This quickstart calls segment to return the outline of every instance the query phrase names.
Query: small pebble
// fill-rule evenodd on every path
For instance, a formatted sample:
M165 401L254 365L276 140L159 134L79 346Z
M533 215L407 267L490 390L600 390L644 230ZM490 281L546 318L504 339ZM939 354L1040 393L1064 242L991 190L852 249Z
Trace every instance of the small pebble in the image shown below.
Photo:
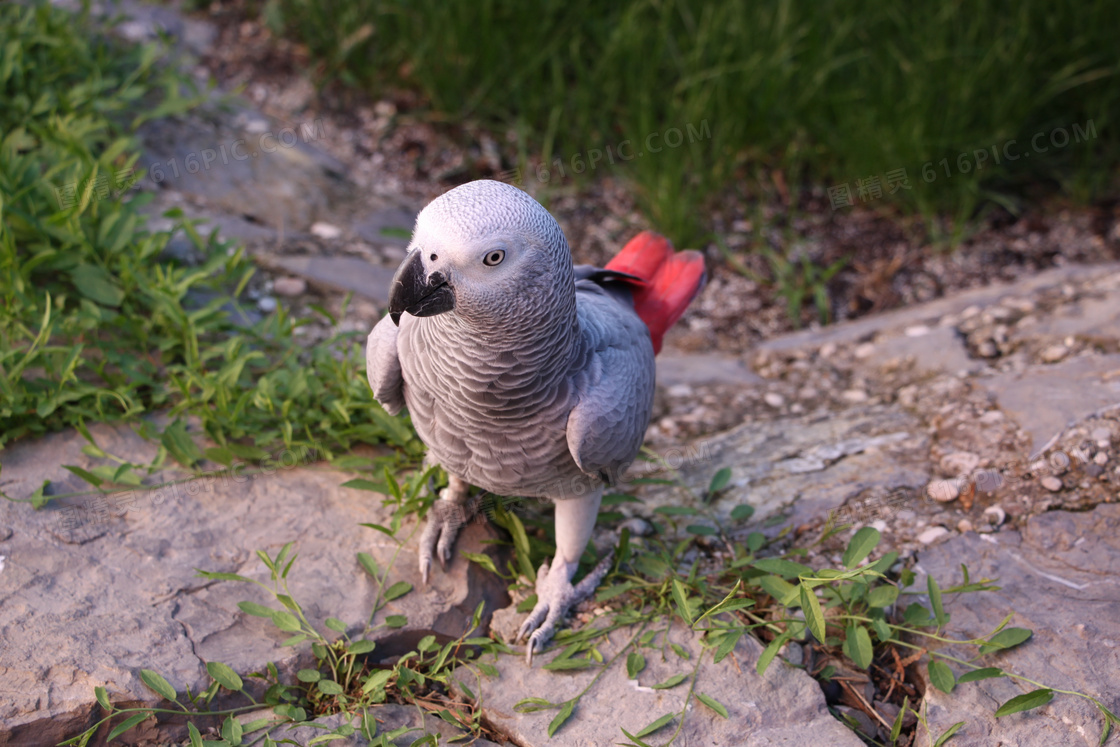
M946 528L939 526L933 526L924 531L916 538L918 542L924 545L928 545L949 534L949 532Z
M959 486L956 480L938 480L930 483L927 487L927 492L930 497L936 501L945 503L955 500L960 494Z
M972 473L979 465L980 461L980 457L975 453L963 452L954 452L944 455L939 462L941 473L948 477L965 477Z
M1099 451L1094 457L1094 463L1098 465L1103 466L1108 463L1108 455L1103 451Z
M930 328L926 325L916 325L905 328L904 332L905 336L913 338L924 336L930 332Z
M11 528L7 527L0 527L0 541L5 541L11 537L13 532Z
M878 519L871 522L869 526L875 529L881 533L885 532L887 527L886 520Z
M303 278L297 277L282 277L276 279L273 284L273 291L277 294L282 296L293 297L301 295L306 292L307 286L307 282Z
M783 406L785 402L785 398L782 395L775 392L769 392L764 395L764 401L772 407L779 408Z
M988 523L997 527L1003 524L1006 519L1006 513L999 505L993 505L984 510L984 516Z
M264 296L258 300L257 305L260 310L266 313L270 313L276 310L278 304L275 298L270 296Z
M866 402L869 397L866 391L858 389L851 389L843 392L841 396L845 400L852 403L859 403Z
M831 342L827 342L819 348L818 355L821 357L826 359L832 356L836 352L837 348L836 344Z
M984 413L979 419L982 424L992 424L1000 422L1004 419L1004 414L998 410L991 410Z
M671 386L667 389L667 393L670 397L683 398L693 396L693 388L686 384L678 384Z
M1089 436L1097 443L1098 448L1105 449L1110 445L1111 439L1111 432L1108 428L1101 427L1094 429Z
M1052 475L1044 476L1040 481L1043 487L1052 492L1057 492L1061 490L1063 486L1062 481L1058 478Z
M872 343L864 343L855 348L854 354L857 359L863 359L871 356L875 351L875 345Z
M804 659L804 650L797 642L791 642L787 644L784 656L786 661L795 666L802 666Z
M961 519L957 524L957 528L959 532L964 533L973 531L973 526L970 520L966 519Z
M342 232L340 228L331 224L324 222L316 222L310 227L310 232L317 237L328 240L335 239L341 236Z
M1070 351L1065 345L1054 345L1044 349L1040 355L1041 360L1046 363L1055 363L1060 361L1066 357Z

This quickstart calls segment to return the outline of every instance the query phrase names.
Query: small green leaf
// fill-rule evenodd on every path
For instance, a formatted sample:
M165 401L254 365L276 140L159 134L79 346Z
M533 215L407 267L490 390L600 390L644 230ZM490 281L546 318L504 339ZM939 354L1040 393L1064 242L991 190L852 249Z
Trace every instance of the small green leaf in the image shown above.
M744 632L741 628L727 632L715 650L713 657L713 662L718 663L724 659L735 647Z
M790 632L787 631L779 635L769 643L760 656L756 664L756 671L760 676L764 673L783 645L792 637Z
M407 625L407 617L403 615L390 615L385 618L385 625L390 628L399 628Z
M756 510L748 504L740 504L731 511L730 515L733 520L742 521L750 518Z
M268 618L272 617L275 611L272 609L260 604L249 601L243 601L238 603L238 607L244 612L251 615Z
M951 670L944 662L934 659L930 659L927 667L930 681L937 689L947 694L951 693L955 686L956 682L955 678Z
M384 484L364 479L352 479L343 483L340 487L369 491L385 494L387 490Z
M899 595L899 588L889 584L885 584L873 588L868 594L866 599L869 606L875 608L884 608L889 606L895 602Z
M551 738L564 723L569 719L573 712L576 703L575 699L565 702L558 713L550 723L548 727L548 736Z
M243 732L243 728L241 722L228 715L226 719L223 723L221 730L222 737L231 745L240 745L242 740Z
M318 682L322 678L320 671L313 669L302 669L297 672L297 677L301 682L310 683Z
M188 468L194 466L204 455L187 432L185 422L181 420L176 420L164 430L160 437L161 443L176 461Z
M374 641L365 640L361 640L355 642L349 646L349 651L351 654L360 655L369 653L375 650L376 645Z
M124 300L124 293L114 276L100 266L86 263L81 263L69 271L71 280L81 295L103 306L116 307Z
M865 670L870 667L873 655L872 643L866 627L854 623L848 626L845 643L845 652L858 667Z
M681 658L686 660L690 660L691 654L685 649L677 643L671 643L670 646L675 653Z
M696 693L698 700L721 716L726 719L729 718L729 714L725 706L713 698L703 693Z
M688 676L685 674L678 674L670 677L665 681L656 685L652 685L653 689L669 689L675 687L685 681Z
M949 619L944 610L942 602L941 592L939 586L933 576L927 577L927 586L932 608L939 627L943 626L947 623Z
M674 577L671 582L672 595L680 616L691 626L693 623L693 617L688 604L688 592L678 578Z
M633 680L637 678L638 674L645 668L646 664L645 658L642 654L635 652L630 652L627 657L626 663L628 678Z
M104 687L99 686L95 688L95 697L99 704L107 711L112 712L113 709Z
M272 613L272 618L274 623L280 630L288 632L297 632L301 630L301 625L299 620L292 613L285 611L279 610Z
M635 735L638 739L649 735L669 724L678 714L675 712L670 712L657 719L639 731Z
M1012 698L999 707L994 714L996 718L1015 713L1037 708L1050 702L1054 696L1054 691L1047 688L1041 688Z
M1004 676L1005 674L1001 669L994 667L987 667L968 672L957 679L957 683L966 683L991 678Z
M893 721L890 733L890 743L896 743L900 735L901 730L909 705L908 696L906 696L901 707L898 712L894 721Z
M996 651L1009 649L1019 645L1029 640L1032 635L1032 631L1028 629L1016 627L1004 629L990 638L980 649L980 654L983 655Z
M792 584L776 576L766 576L757 580L764 591L784 606L791 606L795 604L799 594L799 587Z
M596 666L596 661L585 658L558 657L542 667L543 669L553 671L559 671L585 669Z
M879 543L881 536L879 531L872 527L864 527L857 531L850 541L842 559L843 565L849 569L855 568Z
M393 670L378 670L373 672L362 687L362 693L367 694L376 690L382 690L391 678L393 674Z
M377 579L379 573L379 569L377 564L373 557L367 553L363 552L359 552L357 555L357 559L364 569L372 578Z
M497 570L490 556L483 553L473 553L463 552L459 553L468 560L475 563L490 572L497 573Z
M211 677L221 685L232 691L241 691L244 686L240 677L234 670L224 663L215 661L206 663L207 670Z
M99 487L105 482L101 478L80 467L69 465L63 465L63 468L95 487Z
M752 562L752 566L768 573L787 578L812 575L813 571L808 566L781 558L765 558Z
M801 606L806 618L806 622L810 631L819 642L825 643L825 622L819 601L814 591L804 584L800 584L800 593Z
M106 742L110 742L118 736L124 733L146 719L152 714L148 711L144 711L133 715L127 718L112 730L107 737Z
M696 516L699 512L696 508L685 506L662 506L654 509L654 513L670 516Z
M426 635L418 643L416 647L418 651L425 652L435 647L436 645L436 639L434 635Z
M904 613L904 619L907 624L918 626L924 626L928 625L930 618L929 610L917 602L909 604Z
M707 493L709 497L713 496L727 486L732 476L731 468L725 467L717 471L713 476L710 482ZM644 736L640 732L638 736Z
M327 679L320 679L316 684L316 686L320 692L326 695L341 695L344 691L342 687L335 681Z
M384 598L387 601L391 601L401 597L410 592L413 588L412 584L402 581L400 581L393 584L385 591Z
M141 669L141 679L152 690L166 699L175 702L177 698L176 690L169 684L167 680L158 673L152 670L146 669Z
M710 526L697 524L689 524L685 529L688 533L701 536L712 536L718 534L718 530Z
M934 743L933 747L940 747L944 744L964 726L966 722L957 722L947 729Z

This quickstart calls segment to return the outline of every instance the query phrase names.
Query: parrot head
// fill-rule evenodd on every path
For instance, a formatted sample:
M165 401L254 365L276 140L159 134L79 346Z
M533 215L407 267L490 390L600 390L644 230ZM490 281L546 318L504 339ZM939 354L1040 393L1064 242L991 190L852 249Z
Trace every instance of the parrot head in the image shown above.
M509 184L481 179L458 187L435 199L419 214L407 256L395 274L389 295L389 313L397 325L403 312L420 318L453 312L468 323L491 324L518 315L523 319L534 310L555 314L564 303L574 306L574 277L570 251L560 227L548 211L527 193Z

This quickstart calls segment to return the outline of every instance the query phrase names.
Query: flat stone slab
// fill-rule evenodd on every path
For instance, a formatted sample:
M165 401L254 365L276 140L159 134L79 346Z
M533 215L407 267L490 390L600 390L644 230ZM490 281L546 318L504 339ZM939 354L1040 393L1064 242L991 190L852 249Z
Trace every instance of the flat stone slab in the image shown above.
M396 268L371 263L367 260L353 257L305 256L283 256L279 257L262 257L261 261L266 265L280 268L291 274L301 276L312 282L326 286L330 290L355 293L375 302L382 307L387 307L389 293Z
M670 466L679 467L682 480L701 496L715 473L725 467L732 469L729 486L709 506L725 519L738 504L749 503L755 510L755 522L783 513L795 525L823 517L849 500L864 497L871 491L896 492L904 489L915 495L928 481L928 438L922 425L908 412L884 406L872 406L821 415L750 422L733 430L706 438L677 453L663 455ZM684 498L679 490L649 488L643 492L643 512L662 506L681 505Z
M765 380L749 369L740 358L717 353L697 353L683 354L666 351L656 357L656 381L659 386L668 387L680 384L690 385L703 384L726 384L742 386L755 386L764 384Z
M531 669L522 656L506 655L483 658L497 667L500 676L492 678L459 668L454 676L477 694L485 718L519 747L569 746L574 747L599 747L626 741L622 727L633 735L663 715L683 709L690 681L665 690L651 687L679 674L691 674L702 651L699 635L676 623L668 637L689 652L690 659L684 660L666 646L663 659L660 634L657 647L642 649L648 663L636 681L628 679L623 653L582 698L570 718L550 740L547 727L558 712L554 709L519 714L513 706L522 699L537 696L558 704L578 695L598 673L598 668L573 671L548 671L541 667L560 654L560 649L535 658ZM681 732L674 744L683 747L736 745L746 747L766 745L860 747L863 742L829 713L820 686L802 671L775 660L761 677L754 669L763 647L746 635L727 658L715 665L710 650L704 653L695 679L695 691L711 696L725 706L730 717L725 719L693 698L688 707ZM608 640L596 645L606 661L623 649L638 631L626 627L612 632ZM663 744L679 725L679 717L646 739L654 744Z
M1012 372L977 379L994 397L1001 408L1030 433L1032 441L1032 458L1046 450L1065 428L1093 414L1120 406L1120 354L1084 355L1052 365L1031 367L1021 372Z
M977 664L1001 667L1051 687L1083 692L1096 697L1115 713L1120 709L1120 580L1120 505L1103 503L1090 512L1053 511L1032 518L1023 531L981 535L967 533L921 553L918 568L935 577L943 588L962 582L960 563L966 563L973 581L985 577L998 579L999 591L946 596L945 607L951 616L947 634L956 638L986 635L1011 611L1016 612L1009 625L1034 630L1033 638L1015 649L986 656ZM994 719L994 710L1011 698L1035 688L1004 677L959 685L948 696L931 686L926 689L929 723L935 738L957 721L967 722L950 742L955 747L989 747L998 744L1034 747L1097 745L1103 723L1101 713L1086 699L1060 694L1042 708ZM967 669L950 664L958 677ZM927 744L926 736L919 732L917 744Z
M449 744L451 739L458 738L455 743L480 747L498 747L495 743L485 739L470 740L463 731L455 728L439 717L418 707L392 704L385 704L371 709L370 714L377 722L378 727L373 741L379 744L378 735L391 733L405 726L409 731L388 742L395 747L407 747L425 735L435 735L441 745ZM274 729L271 733L273 740L288 739L305 746L312 740L330 733L345 723L355 727L360 726L360 719L349 720L341 714L314 720L318 726L299 726L295 728ZM366 747L373 742L362 737L359 731L343 739L336 737L327 742L320 742L333 747Z
M359 551L369 552L383 569L390 565L399 545L381 533L358 525L362 522L388 524L391 513L377 493L341 487L350 475L312 465L302 466L283 454L275 456L281 467L263 475L238 470L217 478L199 478L155 491L135 491L93 501L65 497L36 512L25 503L0 502L0 745L52 745L85 729L96 708L93 687L105 686L113 702L155 704L158 699L138 678L141 667L160 671L179 692L199 692L208 685L204 662L222 661L242 674L261 670L270 660L288 674L312 661L308 646L281 647L287 636L267 619L245 615L236 605L242 599L277 607L273 598L255 585L199 578L195 569L234 573L268 583L268 572L254 553L259 549L275 555L287 541L300 553L288 578L292 595L318 630L330 615L347 622L351 633L361 633L369 619L377 588L355 558ZM397 630L382 629L368 636L379 643L374 658L403 654L429 632L445 640L465 634L476 605L486 600L486 614L509 603L501 579L464 559L461 552L497 552L484 542L498 536L487 523L470 523L458 540L456 556L447 573L435 568L429 588L420 586L415 538L405 543L385 585L405 580L415 588L379 612L375 624L389 614L406 615L409 625ZM13 498L25 498L45 480L55 481L55 492L82 488L62 465L90 468L99 461L80 452L86 441L76 432L62 432L34 442L21 442L3 451L2 489ZM103 450L141 462L155 448L126 427L92 426L94 438ZM416 524L410 519L399 532L406 537Z

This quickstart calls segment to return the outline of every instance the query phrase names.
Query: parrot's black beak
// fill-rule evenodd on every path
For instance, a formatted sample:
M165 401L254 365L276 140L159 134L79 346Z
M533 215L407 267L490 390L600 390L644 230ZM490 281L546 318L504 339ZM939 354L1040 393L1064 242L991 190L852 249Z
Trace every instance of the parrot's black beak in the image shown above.
M423 265L420 249L414 249L408 256L398 269L393 279L389 299L389 315L397 326L403 311L418 317L432 316L451 311L455 305L455 295L444 274L438 271L426 275Z

